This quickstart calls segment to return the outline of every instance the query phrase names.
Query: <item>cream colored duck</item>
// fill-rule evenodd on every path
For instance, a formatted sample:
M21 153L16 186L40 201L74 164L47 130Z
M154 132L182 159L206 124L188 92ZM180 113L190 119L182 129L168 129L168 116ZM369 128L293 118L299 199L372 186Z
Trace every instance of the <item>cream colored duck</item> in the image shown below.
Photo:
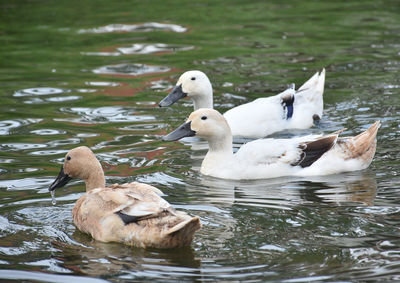
M380 124L379 120L364 132L354 137L337 138L341 131L325 136L308 136L290 139L259 139L245 144L234 154L232 150L232 135L227 121L218 111L210 109L199 109L191 114L186 122L174 131L167 135L163 139L169 141L177 140L189 136L196 136L206 139L209 145L209 150L204 159L201 166L201 174L228 179L260 179L291 175L293 176L324 175L350 171L360 170L368 167L374 157L376 146L376 135Z
M131 246L144 247L170 248L190 245L195 233L201 226L199 218L190 216L184 212L176 211L168 202L161 198L162 192L158 189L150 185L134 182L120 185L116 184L106 187L104 173L101 165L92 151L88 147L82 146L73 149L67 153L63 166L58 176L48 189L52 191L63 186L73 178L83 179L86 184L86 193L77 200L72 212L74 222L78 229L91 235L94 239L104 242L121 242Z
M261 138L276 132L288 129L306 129L313 126L314 121L321 119L323 110L323 97L325 78L325 69L323 69L320 74L316 73L296 91L294 86L277 95L263 98L259 98L251 102L233 108L224 113L224 116L230 126L233 136L249 137L254 138ZM205 73L193 69L182 74L173 90L159 103L159 107L169 106L181 98L188 96L193 100L195 110L202 108L213 108L213 92L211 83Z

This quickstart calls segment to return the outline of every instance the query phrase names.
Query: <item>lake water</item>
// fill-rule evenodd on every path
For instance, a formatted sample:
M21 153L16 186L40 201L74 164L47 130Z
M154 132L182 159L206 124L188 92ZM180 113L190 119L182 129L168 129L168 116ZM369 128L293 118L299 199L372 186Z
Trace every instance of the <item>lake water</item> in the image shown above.
M222 281L347 282L400 280L400 126L400 6L398 1L240 1L92 1L24 1L5 0L0 2L0 282L68 282L183 281ZM364 130L376 120L381 120L376 157L370 167L363 171L312 178L281 178L268 180L235 182L205 177L198 172L207 147L205 141L163 142L160 137L183 122L192 110L192 103L184 100L169 108L158 108L157 104L168 92L182 72L198 68L208 74L213 84L216 108L222 111L256 98L276 94L293 82L298 86L322 67L326 67L325 104L324 115L319 125L310 130L279 133L274 136L285 137L308 133L327 133L346 127L345 135L352 135ZM203 225L190 247L170 250L134 248L115 243L99 243L78 231L72 223L71 209L84 190L83 182L75 180L65 188L57 190L57 205L52 205L48 187L57 175L66 151L80 145L86 145L94 150L104 167L108 183L138 181L156 186L164 192L168 201L179 209L200 217Z

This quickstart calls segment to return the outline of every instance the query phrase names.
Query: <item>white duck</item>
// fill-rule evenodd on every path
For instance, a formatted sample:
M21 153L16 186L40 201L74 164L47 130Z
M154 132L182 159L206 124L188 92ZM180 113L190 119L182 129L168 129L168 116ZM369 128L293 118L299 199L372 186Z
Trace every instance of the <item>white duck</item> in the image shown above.
M314 122L321 119L323 110L323 97L325 78L325 69L323 69L320 74L316 73L295 92L294 86L277 95L268 97L260 98L248 103L233 108L224 113L224 116L230 126L233 136L237 136L255 138L259 138L267 136L273 133L287 129L306 129L313 126ZM213 93L212 86L209 79L203 72L196 70L192 70L182 74L173 90L159 103L159 107L169 106L181 98L188 96L193 100L195 110L202 108L213 108Z
M228 179L260 179L291 175L295 176L318 175L324 175L364 169L368 167L371 162L376 150L376 135L380 124L379 120L364 132L354 137L337 138L342 130L326 136L308 136L290 139L259 139L245 144L234 154L232 150L232 137L229 126L225 118L218 111L210 109L199 109L191 114L186 122L177 129L164 137L163 139L169 141L177 140L187 136L196 136L206 139L209 145L209 150L204 159L201 166L201 174Z
M161 198L162 192L158 189L150 185L134 182L120 185L116 184L106 187L103 170L100 163L92 151L88 147L82 146L73 149L67 153L63 166L57 178L48 189L52 191L67 184L73 178L79 178L84 180L86 184L86 193L77 200L72 212L74 223L82 232L90 234L94 239L104 242L118 242L139 247L147 247L170 248L190 245L195 233L201 226L199 218L190 216L184 212L176 211L168 202Z

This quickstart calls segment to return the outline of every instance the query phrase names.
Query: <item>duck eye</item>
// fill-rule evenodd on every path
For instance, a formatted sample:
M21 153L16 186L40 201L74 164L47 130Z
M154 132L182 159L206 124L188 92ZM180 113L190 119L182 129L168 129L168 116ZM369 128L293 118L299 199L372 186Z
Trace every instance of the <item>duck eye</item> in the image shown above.
M202 120L206 120L207 118L207 116L202 116L201 118Z
M71 158L70 156L66 156L68 157L66 158L68 161L72 159Z
M193 81L197 79L194 77L192 77L191 80L193 80Z

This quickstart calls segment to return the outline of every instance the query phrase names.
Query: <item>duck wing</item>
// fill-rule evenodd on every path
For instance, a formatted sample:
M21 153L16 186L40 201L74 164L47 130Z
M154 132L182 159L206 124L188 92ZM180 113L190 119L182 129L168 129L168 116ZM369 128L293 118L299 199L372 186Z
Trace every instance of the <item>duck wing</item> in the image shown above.
M174 210L169 203L159 196L163 193L158 189L149 185L134 182L120 185L115 184L103 189L99 189L98 192L94 191L100 199L98 203L103 203L109 207L112 207L111 212L117 214L126 225L133 222L137 223L141 220L158 217L164 213L170 213L174 214Z
M300 166L303 168L311 165L335 145L340 131L327 136L310 135L302 137L290 139L261 139L250 142L242 146L235 155L241 162L254 165L267 164L278 164L276 163L287 164L293 166Z
M291 164L299 161L302 157L302 150L299 146L304 139L312 139L313 136L308 136L303 138L285 139L271 139L273 138L255 140L245 144L239 149L235 155L235 157L240 163L248 165L266 165L279 163L286 164Z
M300 166L303 168L311 166L314 162L318 160L321 156L332 148L336 144L338 136L336 135L332 135L330 136L324 136L313 141L311 141L300 143L298 147L301 151L300 158L296 161L291 164L293 166Z

